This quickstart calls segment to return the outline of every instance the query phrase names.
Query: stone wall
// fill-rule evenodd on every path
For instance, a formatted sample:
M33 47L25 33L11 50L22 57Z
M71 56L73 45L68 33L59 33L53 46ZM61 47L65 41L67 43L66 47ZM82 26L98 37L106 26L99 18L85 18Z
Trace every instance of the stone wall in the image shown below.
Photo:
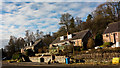
M29 57L29 59L33 62L40 62L40 58L42 57ZM51 59L51 56L43 56L44 60L44 62L48 63L47 62Z
M60 63L65 63L65 56L55 56L55 61L58 61ZM29 57L29 59L33 62L40 62L40 58L42 57ZM50 56L43 56L44 60L45 63L46 61L46 63L51 59L53 58Z
M83 53L80 53L74 56L75 59L85 59L87 62L93 62L93 61L97 61L97 62L103 62L103 61L111 62L113 57L120 57L120 49L117 50L104 50L105 49L97 50L92 52L91 50L90 52L83 52ZM91 61L92 60L92 61Z
M29 59L33 62L40 62L40 57L29 57Z
M55 56L55 61L58 61L60 63L65 63L65 58L67 57L63 56Z

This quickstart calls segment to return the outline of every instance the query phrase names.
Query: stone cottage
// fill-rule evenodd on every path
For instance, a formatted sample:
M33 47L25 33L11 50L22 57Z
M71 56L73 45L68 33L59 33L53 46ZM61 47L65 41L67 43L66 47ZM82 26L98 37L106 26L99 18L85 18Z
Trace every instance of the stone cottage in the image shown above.
M50 45L49 48L56 47L57 46L61 46L65 44L71 44L72 42L73 46L77 46L84 47L82 46L86 47L87 42L89 38L92 34L88 28L87 30L85 30L71 34L67 34L67 35L56 38Z
M44 44L40 38L39 40L38 40L34 42L27 43L27 45L23 46L25 47L21 49L21 53L23 53L25 50L30 49L34 52L37 53L39 48L41 48L43 44L44 46L45 44L45 42Z
M120 47L120 21L118 22L114 22L109 24L107 28L105 30L103 34L103 41L106 42L110 42L114 43L113 47Z

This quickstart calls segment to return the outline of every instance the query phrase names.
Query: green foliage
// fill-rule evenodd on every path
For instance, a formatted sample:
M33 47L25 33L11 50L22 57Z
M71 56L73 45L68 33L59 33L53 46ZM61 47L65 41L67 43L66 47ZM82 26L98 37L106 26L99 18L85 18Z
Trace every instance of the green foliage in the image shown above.
M25 55L28 56L34 56L35 54L31 49L28 49L25 51Z
M102 45L112 45L114 43L110 42L106 42Z
M13 60L20 59L22 56L22 54L17 52L18 53L13 54L12 58Z
M95 38L95 45L98 46L102 45L103 43L103 39L102 34L100 34L98 33Z
M54 54L58 54L57 48L55 47L51 47L53 48L49 48L49 53Z
M109 47L114 44L111 42L105 42L103 45L103 47Z
M80 46L75 46L74 49L74 51L80 51Z
M80 48L81 51L86 50L86 49L87 48L84 47Z
M20 59L16 62L24 62L22 61L24 60Z
M109 47L113 45L113 43L111 42L105 42L104 44L99 47Z

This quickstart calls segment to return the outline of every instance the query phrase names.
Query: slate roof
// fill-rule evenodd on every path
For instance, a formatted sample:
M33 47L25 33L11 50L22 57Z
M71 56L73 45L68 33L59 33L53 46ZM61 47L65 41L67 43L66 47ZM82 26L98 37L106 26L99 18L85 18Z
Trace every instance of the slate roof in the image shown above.
M36 41L35 42L32 46L37 46L35 45L39 44L39 42L43 41L40 39Z
M105 30L103 34L115 32L119 32L120 30L120 21L118 22L114 22L109 24L107 28Z
M73 38L69 39L65 38L65 40L60 41L60 37L58 37L50 44L60 43L61 42L73 40L78 39L82 39L86 34L89 30L89 29L85 30L79 32L73 33Z
M23 48L26 48L32 47L36 46L40 41L41 43L41 39L40 39L36 41L35 42L32 46L27 46Z

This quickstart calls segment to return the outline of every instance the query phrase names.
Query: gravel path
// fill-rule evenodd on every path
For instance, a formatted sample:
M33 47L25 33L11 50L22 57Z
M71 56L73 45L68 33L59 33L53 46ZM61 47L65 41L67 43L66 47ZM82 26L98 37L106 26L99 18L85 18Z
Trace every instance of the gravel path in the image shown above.
M85 64L87 65L83 64L52 64L40 63L26 62L17 63L15 62L16 63L11 63L3 62L3 64L2 68L120 68L120 65L95 65Z

